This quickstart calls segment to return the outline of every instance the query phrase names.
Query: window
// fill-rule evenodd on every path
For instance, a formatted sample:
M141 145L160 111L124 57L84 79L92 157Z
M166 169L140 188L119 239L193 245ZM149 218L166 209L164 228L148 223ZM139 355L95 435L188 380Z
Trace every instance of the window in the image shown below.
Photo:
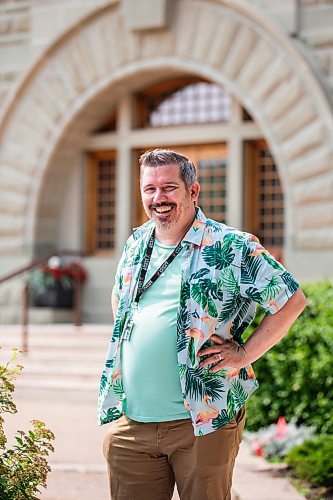
M244 221L245 229L258 236L261 242L276 258L281 259L284 240L284 197L277 169L269 149L264 141L248 141L245 146L245 154L244 197L245 201L244 208Z
M202 123L225 122L230 119L231 109L231 99L229 93L222 87L217 84L191 78L185 78L181 79L175 79L145 90L137 96L139 112L138 115L138 127L154 127Z
M115 246L115 202L116 180L116 168L115 155L112 151L107 153L103 152L94 154L90 156L88 164L88 183L87 226L87 243L88 251L93 253L101 251L111 251Z

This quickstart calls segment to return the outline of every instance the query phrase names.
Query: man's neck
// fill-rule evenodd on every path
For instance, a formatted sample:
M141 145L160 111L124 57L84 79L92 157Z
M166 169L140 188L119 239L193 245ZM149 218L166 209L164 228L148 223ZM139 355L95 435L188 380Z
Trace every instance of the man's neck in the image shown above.
M193 212L184 225L180 228L175 228L173 227L169 229L163 229L156 227L155 234L156 239L162 244L169 246L177 245L184 237L190 228L192 224L195 214L195 212Z

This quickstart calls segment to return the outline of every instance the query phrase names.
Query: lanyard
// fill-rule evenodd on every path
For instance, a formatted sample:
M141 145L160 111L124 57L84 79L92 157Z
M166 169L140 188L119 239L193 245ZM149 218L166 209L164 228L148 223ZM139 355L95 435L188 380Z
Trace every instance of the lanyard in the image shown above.
M149 240L147 248L145 254L140 274L139 279L135 301L134 301L137 305L143 293L151 286L156 282L159 277L167 268L180 252L182 249L182 241L178 243L176 247L165 261L148 281L144 286L143 284L146 276L154 245L155 239L155 230L154 230Z

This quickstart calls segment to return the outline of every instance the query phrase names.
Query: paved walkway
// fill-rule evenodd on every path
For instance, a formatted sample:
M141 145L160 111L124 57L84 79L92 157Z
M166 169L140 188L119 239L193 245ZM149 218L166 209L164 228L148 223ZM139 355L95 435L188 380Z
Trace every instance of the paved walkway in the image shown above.
M108 487L106 478L104 458L101 451L105 427L98 427L96 419L96 398L99 376L106 347L109 329L102 330L97 327L91 327L85 331L74 333L70 330L63 335L57 335L56 341L52 340L55 332L60 330L50 326L37 331L30 342L34 347L29 355L19 361L27 367L17 381L15 396L18 411L16 415L6 415L5 426L9 440L13 442L13 434L18 429L27 430L32 419L43 420L56 435L55 453L51 455L49 460L52 470L48 477L48 489L42 491L41 500L108 500ZM268 464L261 458L250 455L246 446L242 445L236 465L234 477L234 500L303 500L280 473L279 466ZM6 346L12 345L18 340L15 331L4 330L0 326L0 345L4 346L0 358L5 356ZM99 342L103 348L102 355L95 347ZM75 356L71 350L70 345L76 346ZM93 335L100 335L96 343ZM176 493L173 500L179 499ZM89 344L92 337L93 347Z

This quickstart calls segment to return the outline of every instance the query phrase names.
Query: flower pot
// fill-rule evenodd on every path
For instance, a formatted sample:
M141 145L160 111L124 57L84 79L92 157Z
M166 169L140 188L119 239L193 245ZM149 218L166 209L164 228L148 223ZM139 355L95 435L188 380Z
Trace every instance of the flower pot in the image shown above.
M34 294L34 299L33 301L35 306L40 307L66 308L73 308L74 302L74 288L65 288L60 282L56 282L53 287L49 287L43 292L38 294Z

